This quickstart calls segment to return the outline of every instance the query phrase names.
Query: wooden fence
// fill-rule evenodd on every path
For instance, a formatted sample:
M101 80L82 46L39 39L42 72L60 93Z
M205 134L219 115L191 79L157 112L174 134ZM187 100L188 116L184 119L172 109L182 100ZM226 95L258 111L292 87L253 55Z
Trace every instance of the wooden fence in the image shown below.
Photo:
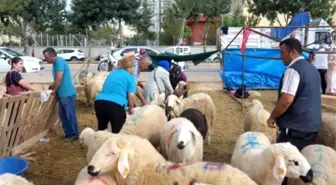
M56 104L57 104L57 100L55 96L50 96L48 101L42 103L40 100L40 92L33 92L31 93L13 97L5 97L0 99L0 157L15 155L15 153L18 153L23 149L31 146L38 141L40 137L42 137L47 134L48 130L55 124L58 119L57 109Z

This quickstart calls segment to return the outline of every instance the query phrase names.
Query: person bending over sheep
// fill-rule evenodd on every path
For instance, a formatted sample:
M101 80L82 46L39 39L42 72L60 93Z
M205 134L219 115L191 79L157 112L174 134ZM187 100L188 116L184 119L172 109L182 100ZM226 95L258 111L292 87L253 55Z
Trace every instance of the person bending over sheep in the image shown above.
M152 62L149 56L144 53L140 56L139 60L134 60L133 68L134 66L133 76L137 85L136 90L136 94L137 96L140 100L142 104L143 105L150 104L150 102L145 99L143 95L143 90L144 86L139 80L140 72L145 70L149 68L150 65L152 65Z
M172 94L174 91L171 85L169 77L169 62L166 60L163 60L159 61L158 66L150 73L144 89L144 96L147 101L150 101L154 100L155 93L156 94L167 93Z
M98 123L98 130L105 130L109 121L112 128L112 133L118 133L121 129L126 120L126 116L127 104L128 102L128 111L131 115L133 110L134 105L134 101L136 90L136 85L133 76L131 75L133 72L133 61L135 56L132 57L124 58L119 62L121 67L111 72L107 77L104 83L101 91L96 97L94 105L95 110Z
M306 146L314 143L322 124L321 107L321 94L320 96L321 83L320 74L313 64L310 63L302 57L302 47L300 42L296 39L286 39L280 43L280 50L283 63L288 67L281 78L280 85L278 89L279 94L278 97L278 101L267 122L270 128L275 128L275 121L278 126L280 134L277 139L276 143L289 142L295 146L300 150ZM287 177L284 181L283 185L287 185Z

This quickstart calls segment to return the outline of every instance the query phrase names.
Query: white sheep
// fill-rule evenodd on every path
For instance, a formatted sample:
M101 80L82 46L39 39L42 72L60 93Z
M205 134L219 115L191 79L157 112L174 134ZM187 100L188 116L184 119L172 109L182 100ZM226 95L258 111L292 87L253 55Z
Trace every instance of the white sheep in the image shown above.
M104 83L109 73L110 72L101 72L97 73L88 73L86 77L83 80L84 88L84 92L86 96L87 100L87 105L90 105L91 100L92 101L94 102L97 95L102 89Z
M108 131L94 131L92 128L86 127L81 133L79 137L79 141L81 145L83 145L87 147L87 151L86 158L87 163L89 163L91 160L96 151L98 150L105 140L114 136L117 137L116 134L114 134ZM121 136L120 136L118 137L123 137Z
M245 132L238 137L231 160L231 165L241 170L251 177L254 181L260 185L281 185L285 177L300 178L306 182L311 182L313 178L313 175L311 167L307 160L296 147L288 142L271 144L270 142L264 133L256 132Z
M146 105L142 107L137 111L126 119L126 121L123 126L119 133L122 134L127 134L140 136L145 138L149 140L153 145L153 146L158 147L160 144L160 133L162 129L164 124L167 122L167 118L165 114L165 111L160 107L156 105L152 104L148 105Z
M252 107L249 108L248 112L245 117L244 124L244 132L250 131L254 131L261 132L265 133L272 144L276 141L276 134L277 130L274 128L270 128L267 123L268 118L270 117L270 113L266 110L264 108L262 104L259 100L253 99L252 102Z
M101 174L98 176L92 176L88 174L87 166L83 168L82 169L79 173L75 182L74 185L117 185L117 183L112 174Z
M1 175L0 176L0 185L34 185L34 184L30 182L21 176L12 174L10 173L5 173Z
M202 136L199 132L195 127L192 122L185 118L175 118L171 120L166 124L165 123L161 133L161 155L167 156L168 160L177 163L187 163L198 162L203 161L203 140Z
M321 129L318 134L316 141L317 144L322 144L331 147L336 150L336 118L335 113L322 112L322 125Z
M164 109L165 107L165 93L162 93L158 95L156 94L154 94L154 98L153 101L150 102L151 105L155 105L159 106ZM141 109L141 107L137 107L133 108L133 113L134 113ZM127 110L126 115L127 118L131 116L130 115Z
M310 164L312 168L314 176L313 181L316 185L334 185L336 184L336 180L335 176L336 172L336 151L330 147L316 144L312 144L314 145L309 145L302 149L301 152L306 158ZM298 179L289 179L288 181L288 185L304 185L305 183Z
M175 95L169 95L167 98L167 105L168 113L171 118L175 118L179 116L183 111L190 108L194 108L199 110L200 111L206 116L208 132L207 133L207 143L210 144L211 138L210 138L212 127L216 114L216 108L213 102L211 97L208 94L204 93L197 93L183 99L183 96L179 98Z
M224 163L204 162L199 162L186 164L178 163L173 163L169 161L154 161L150 162L146 161L147 158L151 158L151 156L141 156L137 150L126 141L120 140L109 143L110 144L105 143L102 147L96 154L90 164L89 174L94 175L109 173L114 174L116 180L118 184L129 185L166 185L170 184L175 185L185 185L189 184L198 185L204 184L219 185L230 185L234 184L245 185L257 185L253 180L244 173L236 168ZM99 151L104 147L109 149L114 153L106 153ZM127 143L120 146L118 143Z

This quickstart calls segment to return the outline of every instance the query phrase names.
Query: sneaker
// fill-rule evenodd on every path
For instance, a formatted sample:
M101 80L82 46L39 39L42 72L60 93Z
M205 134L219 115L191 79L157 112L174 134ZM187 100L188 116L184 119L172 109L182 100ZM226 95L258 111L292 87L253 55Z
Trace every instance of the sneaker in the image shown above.
M63 140L66 142L70 142L80 139L76 136L71 136L66 138Z

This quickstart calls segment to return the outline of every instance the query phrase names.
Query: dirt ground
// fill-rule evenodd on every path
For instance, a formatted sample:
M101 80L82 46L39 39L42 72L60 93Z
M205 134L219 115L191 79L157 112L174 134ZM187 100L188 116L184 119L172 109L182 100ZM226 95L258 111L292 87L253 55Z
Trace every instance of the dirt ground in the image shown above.
M58 124L55 129L55 130L48 134L49 142L36 144L33 148L38 154L36 155L37 159L36 162L31 163L29 168L25 175L27 179L32 181L36 185L73 185L77 177L78 172L85 166L85 159L86 149L80 147L78 141L70 143L63 142L59 139L63 134L61 126ZM241 105L235 101L227 94L218 85L212 84L217 87L216 90L208 91L215 88L210 88L211 84L204 86L205 85L194 84L191 88L191 93L196 92L200 92L200 90L208 90L203 92L207 93L212 97L217 109L217 117L214 125L211 145L209 146L205 144L204 153L204 161L224 162L229 163L233 151L234 145L238 135L242 133L243 123L243 116ZM84 97L79 96L77 103L77 114L80 127L80 131L84 128L89 126L95 129L97 128L93 107L86 107ZM275 105L276 95L276 91L260 91L262 98L259 98L262 102L267 110L271 111Z

